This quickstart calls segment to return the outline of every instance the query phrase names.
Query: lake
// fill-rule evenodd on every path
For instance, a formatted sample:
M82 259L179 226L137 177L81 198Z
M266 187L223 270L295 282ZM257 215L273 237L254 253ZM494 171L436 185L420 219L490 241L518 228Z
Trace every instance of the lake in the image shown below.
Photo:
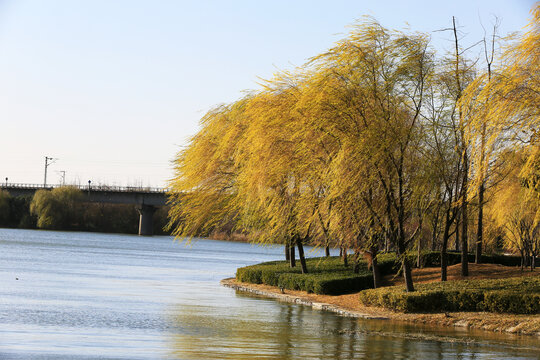
M187 246L165 236L141 237L129 235L0 229L0 359L272 359L540 359L540 346L538 338L459 329L435 328L384 321L352 319L298 305L293 305L236 292L219 284L220 279L234 276L236 267L283 258L283 249L279 247L261 247L243 243L197 239Z

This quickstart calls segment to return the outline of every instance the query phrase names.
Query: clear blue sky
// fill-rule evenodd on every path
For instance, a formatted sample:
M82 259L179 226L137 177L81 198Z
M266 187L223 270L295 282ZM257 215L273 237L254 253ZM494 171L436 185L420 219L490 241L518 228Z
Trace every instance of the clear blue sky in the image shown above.
M86 182L128 185L163 186L172 175L170 162L176 153L198 129L198 122L202 115L216 104L233 101L241 97L244 90L257 88L258 77L269 78L278 69L290 68L327 49L346 35L348 26L364 15L372 15L385 27L400 29L410 24L410 29L427 32L450 26L452 16L456 16L464 36L464 44L477 42L483 35L480 19L487 28L495 15L502 19L500 35L522 30L529 18L533 0L449 1L344 1L275 0L271 1L221 1L47 0L0 0L0 181L43 183L44 155L59 159L49 167L48 182L59 183L58 171L65 170L68 183ZM433 33L433 41L438 48L450 48L449 34Z

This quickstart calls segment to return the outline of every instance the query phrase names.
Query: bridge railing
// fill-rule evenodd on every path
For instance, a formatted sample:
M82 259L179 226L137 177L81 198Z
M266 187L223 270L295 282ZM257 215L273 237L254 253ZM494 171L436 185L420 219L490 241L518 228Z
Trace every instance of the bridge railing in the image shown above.
M74 187L86 191L99 191L122 192L133 192L156 193L165 193L170 190L168 188L152 187L123 186L112 186L100 184L96 185L91 184L89 185L71 185L49 184L46 185L42 184L12 183L0 183L0 188L9 189L9 188L18 189L51 189L66 186Z

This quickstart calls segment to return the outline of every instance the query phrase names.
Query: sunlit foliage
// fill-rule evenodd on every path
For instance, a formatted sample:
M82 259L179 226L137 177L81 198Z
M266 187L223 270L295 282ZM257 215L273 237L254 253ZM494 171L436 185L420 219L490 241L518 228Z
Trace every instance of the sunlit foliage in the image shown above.
M529 265L534 268L534 260L540 251L540 224L535 216L540 206L540 200L533 189L524 186L524 179L520 177L520 171L526 163L527 154L525 149L514 153L504 154L507 159L506 164L508 168L508 174L503 181L498 184L495 190L497 194L493 202L489 207L489 213L493 219L496 226L500 227L504 233L505 248L516 252L521 255L523 260L522 265Z
M75 220L76 209L82 196L82 192L78 188L66 186L50 190L37 190L30 205L30 209L31 213L37 216L37 225L39 228L52 229L71 229Z
M416 247L419 254L427 233L433 249L440 248L443 260L451 236L458 242L458 220L461 213L464 266L467 261L469 223L468 203L476 201L468 181L483 171L477 156L480 133L489 144L483 143L484 156L498 154L512 142L499 140L517 123L530 134L538 120L538 18L540 12L537 7L531 30L504 55L500 72L489 81L475 67L475 62L465 58L456 38L456 53L441 58L430 48L428 35L387 29L369 17L353 27L347 37L322 54L314 57L304 67L288 72L281 72L261 84L262 88L231 104L217 107L202 118L201 129L175 159L175 176L171 181L169 226L178 237L205 235L230 224L257 243L277 243L297 246L302 260L303 243L353 249L357 257L365 256L372 266L377 286L377 254L392 249L400 256L408 292L414 289L406 252ZM501 106L488 106L488 98Z
M519 41L508 46L502 57L500 66L494 69L490 80L487 72L480 74L466 91L462 101L463 106L471 120L469 134L473 142L477 164L487 164L487 161L480 161L479 157L484 156L488 159L493 156L497 156L503 147L510 148L524 142L535 141L540 122L540 3L537 3L532 11L532 18L528 26L528 31L520 37ZM487 152L483 154L481 144L477 140L482 131L487 131ZM526 162L525 173L533 170L535 161ZM477 180L485 172L485 168L479 168L476 173ZM536 152L531 152L531 156L535 156Z

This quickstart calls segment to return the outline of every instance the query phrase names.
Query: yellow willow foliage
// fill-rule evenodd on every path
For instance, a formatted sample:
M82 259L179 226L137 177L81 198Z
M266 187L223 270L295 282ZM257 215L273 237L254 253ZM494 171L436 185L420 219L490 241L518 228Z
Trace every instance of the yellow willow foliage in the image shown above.
M504 231L505 247L510 250L520 251L530 247L534 242L538 243L538 236L537 232L538 222L536 218L540 204L537 196L531 196L532 190L523 186L523 181L519 174L521 169L529 157L528 150L520 150L513 152L509 152L504 154L506 166L509 168L508 176L493 189L493 201L488 204L487 212L493 220L496 226L500 227Z
M335 232L345 238L361 232L361 228L373 222L373 217L378 217L381 227L385 217L397 224L399 216L408 217L414 204L413 199L420 198L423 191L418 181L423 172L419 168L422 163L418 161L422 135L420 113L422 109L423 88L430 78L432 70L431 55L427 47L427 38L420 34L407 35L385 29L375 22L369 21L354 28L349 37L321 56L314 58L313 63L320 70L311 94L306 94L304 107L316 112L312 126L338 140L339 149L332 159L330 167L328 199L334 204L334 218L331 223ZM367 212L366 201L371 203L370 211ZM389 204L392 211L388 212L385 202ZM318 112L326 115L317 117Z
M236 179L237 171L235 167L237 152L236 144L243 133L245 125L243 112L247 98L229 106L221 106L207 113L201 120L201 131L194 136L187 147L179 152L174 162L176 176L168 183L173 190L169 195L169 201L171 205L169 226L177 237L188 237L207 234L217 226L232 220L236 213L234 200L237 192Z
M392 232L405 238L406 222L421 204L419 200L426 194L426 162L422 161L424 137L422 120L424 86L431 80L433 61L424 35L390 31L373 22L367 22L354 28L350 35L326 53L313 59L306 70L280 74L263 84L263 90L233 104L210 112L202 119L202 129L178 155L175 161L176 177L171 181L172 193L171 225L179 236L191 236L206 232L226 221L234 221L238 227L251 231L259 242L289 242L293 237L322 239L356 248L364 246L357 241L370 237L370 233L388 231L386 223L392 223Z
M490 80L487 73L479 76L466 89L460 101L466 116L470 119L470 123L467 134L473 146L474 163L479 167L475 173L477 180L483 177L491 157L498 154L502 147L515 146L515 140L535 134L540 124L540 1L532 9L532 18L528 26L528 31L521 37L517 43L509 47L505 52L502 59L503 66L494 70ZM485 133L485 142L481 141L482 133Z
M308 231L305 219L310 210L303 204L304 200L312 190L306 176L304 156L302 143L294 137L299 121L299 113L294 109L302 85L301 80L289 74L278 74L274 81L266 83L266 90L253 97L246 108L246 114L250 120L243 139L237 145L244 156L238 159L238 166L241 170L238 177L239 191L238 198L244 207L242 226L256 230L259 242L280 242L290 239L294 236L306 236Z

